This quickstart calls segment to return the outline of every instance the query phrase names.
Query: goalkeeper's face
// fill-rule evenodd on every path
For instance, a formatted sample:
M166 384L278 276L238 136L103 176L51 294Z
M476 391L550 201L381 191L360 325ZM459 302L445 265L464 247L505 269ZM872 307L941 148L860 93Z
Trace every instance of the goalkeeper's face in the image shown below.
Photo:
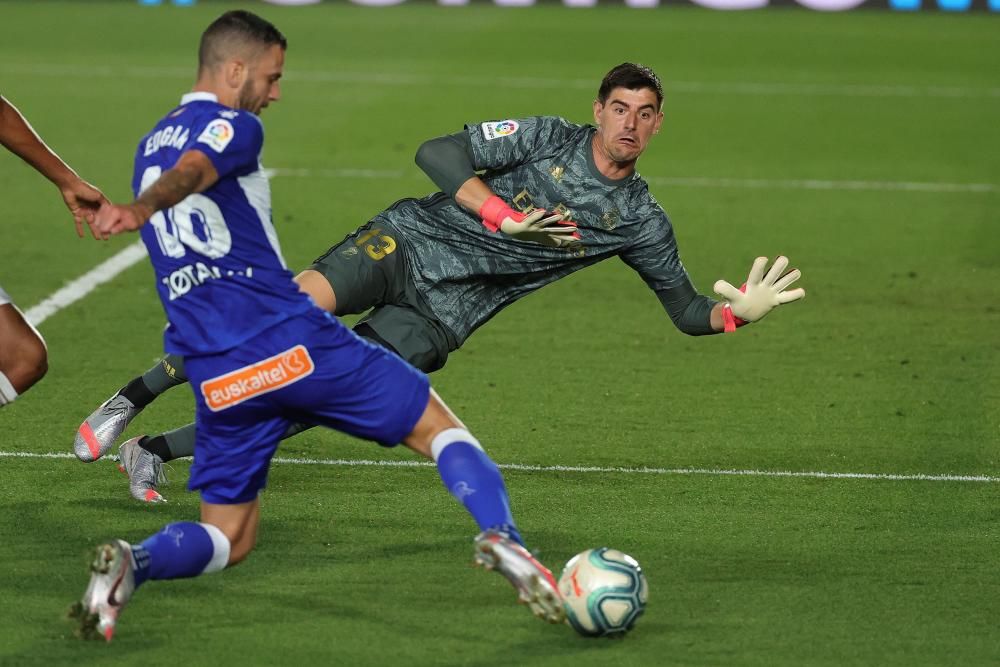
M594 100L594 118L598 128L598 142L603 153L616 163L624 163L635 162L645 149L652 135L659 131L664 116L658 108L658 102L655 92L647 88L635 90L618 87L611 90L605 101Z

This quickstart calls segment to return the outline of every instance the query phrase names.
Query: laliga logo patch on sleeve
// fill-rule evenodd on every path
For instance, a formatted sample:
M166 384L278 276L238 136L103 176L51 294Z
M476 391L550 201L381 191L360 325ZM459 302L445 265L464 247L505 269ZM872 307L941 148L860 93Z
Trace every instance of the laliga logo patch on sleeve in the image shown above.
M486 140L491 140L500 137L510 136L518 131L519 125L515 120L507 120L482 123L481 127Z
M215 119L209 123L197 139L198 142L205 143L217 152L221 153L231 141L234 136L234 129L232 125L228 120L222 119Z

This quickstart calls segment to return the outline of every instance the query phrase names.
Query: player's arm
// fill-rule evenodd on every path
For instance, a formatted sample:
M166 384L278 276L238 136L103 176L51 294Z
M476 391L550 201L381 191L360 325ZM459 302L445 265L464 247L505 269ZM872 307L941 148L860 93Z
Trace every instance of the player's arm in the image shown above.
M185 151L173 167L162 173L160 177L148 187L130 204L102 206L97 216L97 228L104 237L138 229L156 212L173 207L190 195L204 191L218 181L218 173L215 166L205 153L197 149Z
M645 202L636 213L644 220L639 239L620 254L621 259L641 276L650 288L654 290L677 328L690 336L735 331L737 327L760 320L777 306L801 299L805 293L803 289L787 289L802 276L798 269L786 270L789 263L786 257L779 255L765 274L768 262L766 257L757 257L745 282L739 290L724 280L717 281L713 288L722 298L722 303L697 293L680 260L675 236L669 219L656 202Z
M425 141L419 148L415 158L416 163L441 190L453 198L461 206L476 215L487 201L496 195L482 179L478 177L473 161L471 141L465 131Z
M58 187L68 208L74 217L78 235L83 236L82 222L86 221L91 228L92 233L97 237L93 225L95 212L106 199L98 189L82 180L60 157L47 146L16 107L0 95L0 144L23 159Z
M707 296L698 293L690 280L686 276L682 282L674 286L656 290L656 294L674 325L683 333L694 336L715 334L724 331L723 304Z
M801 287L793 290L786 289L801 277L801 273L797 268L787 272L788 258L779 255L765 275L768 259L761 256L755 260L746 282L738 289L722 279L717 281L713 289L725 300L719 302L698 293L687 278L677 286L656 290L657 295L676 327L685 334L700 335L734 331L739 327L761 319L777 306L804 298L805 292Z
M416 154L416 163L442 191L448 194L462 207L481 218L484 226L492 232L502 232L516 238L555 247L567 245L579 237L575 224L558 214L552 215L541 209L526 214L516 211L492 191L489 187L476 173L471 142L467 132L462 132L429 140L421 145Z

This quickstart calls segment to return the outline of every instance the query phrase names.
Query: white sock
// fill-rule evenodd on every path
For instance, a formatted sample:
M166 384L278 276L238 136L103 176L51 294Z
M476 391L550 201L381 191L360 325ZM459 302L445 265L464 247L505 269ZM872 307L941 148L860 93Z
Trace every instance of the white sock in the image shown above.
M484 450L477 439L472 436L470 432L465 429L459 428L450 428L441 432L432 440L431 447L432 458L436 462L444 448L453 443L458 442L462 442L467 443L481 450Z
M17 398L18 394L6 376L0 371L0 406L2 406L13 402Z
M205 530L211 538L214 549L212 558L202 572L203 575L220 571L226 567L229 561L231 546L229 539L225 536L219 528L211 524L203 523L199 523Z

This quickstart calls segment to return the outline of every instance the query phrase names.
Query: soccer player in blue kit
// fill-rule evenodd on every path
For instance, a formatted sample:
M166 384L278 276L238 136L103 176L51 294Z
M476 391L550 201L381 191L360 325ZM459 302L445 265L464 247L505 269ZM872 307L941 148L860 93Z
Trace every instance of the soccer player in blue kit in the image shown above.
M141 140L136 153L132 204L102 206L97 215L96 228L104 236L140 229L155 270L157 288L169 322L164 336L166 352L182 355L196 400L197 452L188 487L201 492L201 522L173 522L138 545L115 539L96 546L89 586L70 614L78 620L82 637L112 639L119 614L137 588L148 580L187 578L218 571L245 559L255 545L260 510L258 495L266 484L269 462L289 424L303 419L390 446L402 443L435 461L444 486L464 505L481 529L475 540L475 562L504 575L538 617L557 624L565 615L552 573L523 547L500 471L465 427L430 388L427 377L397 356L356 336L298 289L284 263L271 219L269 187L259 161L264 131L256 114L278 98L287 41L272 24L247 11L229 11L212 23L201 36L198 77L193 90Z

